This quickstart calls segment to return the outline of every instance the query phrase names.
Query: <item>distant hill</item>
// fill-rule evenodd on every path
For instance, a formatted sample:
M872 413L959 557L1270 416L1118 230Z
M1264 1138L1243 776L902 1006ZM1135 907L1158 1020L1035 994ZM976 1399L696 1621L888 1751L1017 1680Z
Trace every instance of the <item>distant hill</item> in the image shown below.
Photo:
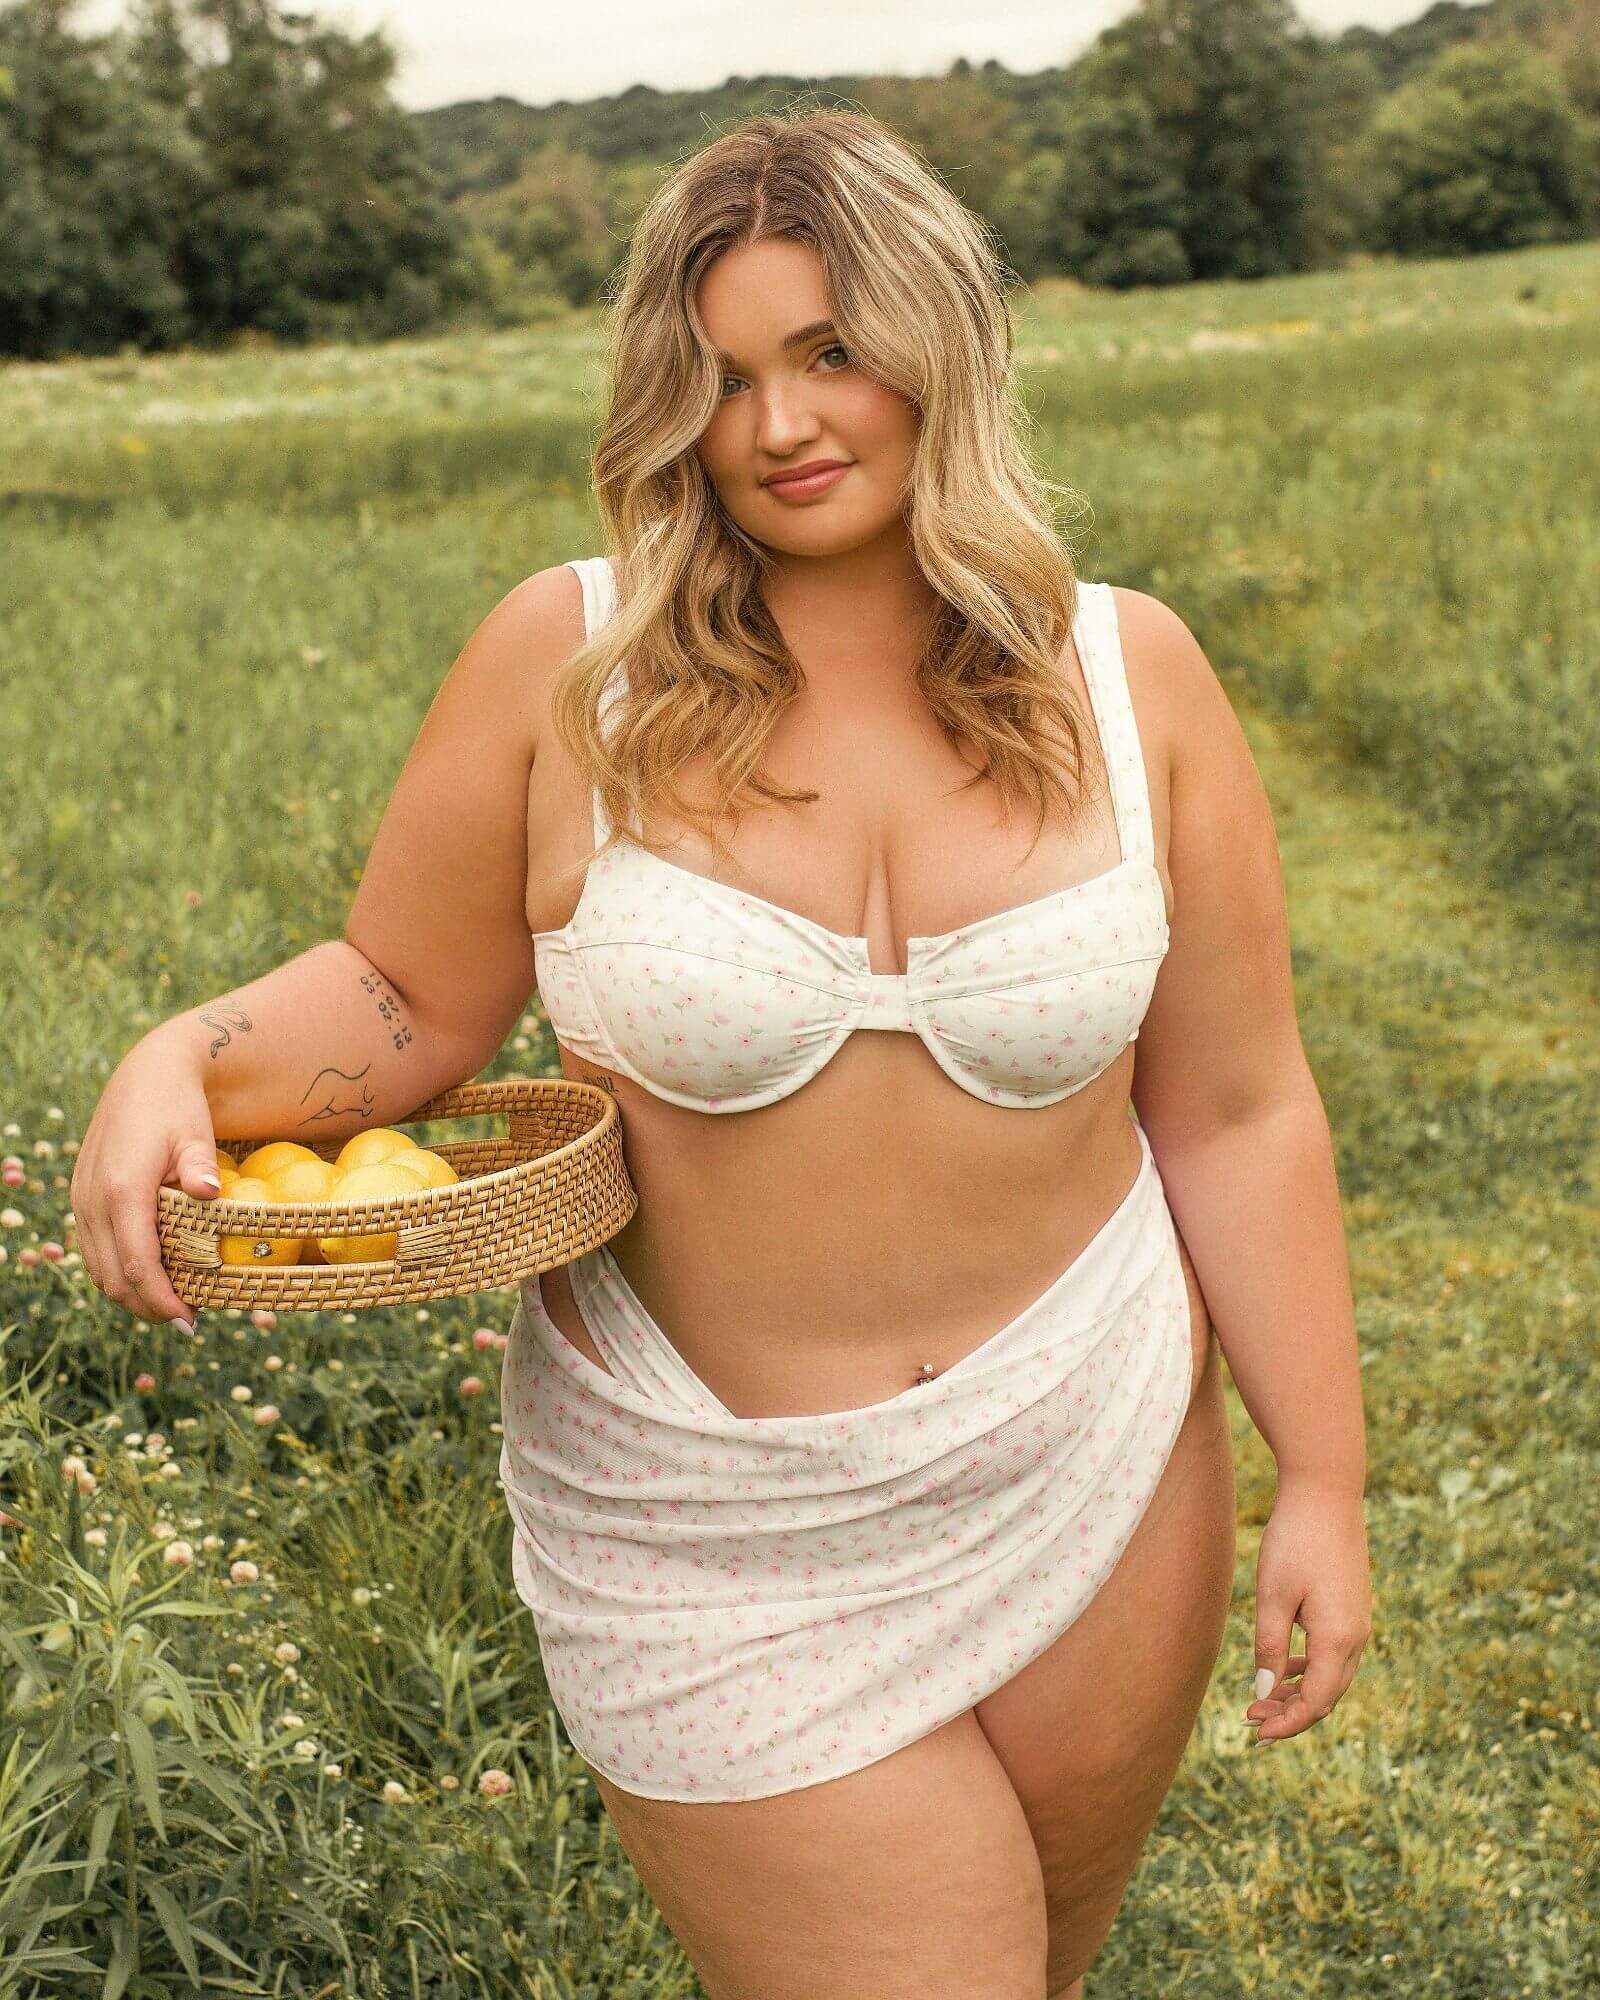
M505 95L412 113L447 198L496 189L514 182L527 158L549 144L584 153L605 165L665 164L686 155L715 131L806 92L849 98L874 79L860 75L809 76L770 74L752 77L732 76L709 90L662 91L641 83L613 96L535 106ZM1543 24L1592 13L1593 0L1482 0L1482 5L1438 0L1417 18L1388 31L1356 26L1322 40L1330 51L1369 57L1385 91L1394 89L1453 45L1479 36L1513 31L1537 37ZM980 65L957 63L949 74L970 78L1009 103L1025 124L1069 91L1072 63L1019 73L992 59Z

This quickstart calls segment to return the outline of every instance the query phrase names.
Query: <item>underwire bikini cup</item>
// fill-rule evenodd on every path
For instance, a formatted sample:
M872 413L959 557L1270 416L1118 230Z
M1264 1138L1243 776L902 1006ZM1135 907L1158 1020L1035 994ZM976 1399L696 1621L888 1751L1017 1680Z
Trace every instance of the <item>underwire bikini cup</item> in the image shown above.
M937 936L910 936L904 975L873 972L867 939L834 932L800 914L669 862L627 837L592 862L573 918L562 928L533 933L537 987L558 1040L577 1056L627 1076L658 1098L712 1114L759 1108L799 1090L860 1030L915 1032L954 1083L984 1101L1027 1109L1053 1104L1092 1083L1136 1037L1169 943L1168 919L1154 853L1147 783L1109 584L1079 584L1074 634L1109 775L1122 859L1103 874ZM616 606L615 579L607 557L573 561L583 587L586 631L592 636ZM608 831L596 793L593 828L597 847Z

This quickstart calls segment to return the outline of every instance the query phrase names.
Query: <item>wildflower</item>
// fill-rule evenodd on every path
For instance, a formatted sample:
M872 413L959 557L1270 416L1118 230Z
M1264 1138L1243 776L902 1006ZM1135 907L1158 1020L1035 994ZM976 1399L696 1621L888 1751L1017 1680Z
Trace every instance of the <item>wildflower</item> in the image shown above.
M237 1403L243 1404L252 1401L252 1392L249 1387L243 1384L236 1384L230 1392L231 1399Z
M277 1406L270 1404L260 1406L253 1411L253 1419L256 1424L263 1427L268 1426L279 1420L280 1412Z
M278 1726L282 1728L296 1728L304 1726L304 1718L293 1712L287 1711L278 1717Z
M213 1533L209 1533L202 1539L201 1548L209 1552L221 1547L221 1537Z
M497 1337L494 1329L480 1326L473 1332L472 1341L475 1348L482 1351L495 1347Z
M102 1528L96 1527L85 1531L84 1539L87 1545L100 1549L105 1547L107 1543L107 1532Z
M446 1773L439 1778L439 1786L442 1791L452 1792L460 1788L460 1779L453 1774Z
M484 1392L485 1385L482 1379L476 1376L467 1376L458 1385L460 1394L465 1397L474 1397Z
M481 1796L496 1798L505 1796L514 1790L514 1782L508 1773L498 1768L488 1768L481 1773L478 1782L478 1789Z
M253 1325L260 1331L271 1331L275 1329L277 1324L275 1311L260 1308L251 1310L250 1318Z
M169 1460L161 1466L157 1477L166 1480L181 1478L183 1474L181 1466L174 1461Z
M164 1560L170 1566L187 1566L194 1561L194 1550L186 1540L178 1539L168 1543L164 1553Z
M298 1757L309 1760L322 1754L322 1746L312 1737L306 1737L297 1742L294 1747L294 1754Z
M374 1594L372 1590L366 1587L357 1587L352 1592L352 1602L359 1607L364 1607L372 1601Z
M157 1386L156 1378L148 1372L143 1372L135 1378L134 1386L136 1390L142 1393L148 1393L154 1390Z
M40 1245L40 1254L46 1261L54 1263L61 1261L65 1253L61 1245L51 1240L47 1240Z
M281 1664L291 1664L299 1661L302 1656L299 1647L290 1641L283 1641L274 1649L274 1659Z
M230 1565L230 1580L236 1584L250 1584L259 1581L259 1570L256 1564L248 1560L237 1560Z
M283 1358L276 1354L270 1354L264 1358L263 1367L270 1372L276 1372L284 1367Z
M335 1761L322 1766L322 1775L327 1778L337 1780L343 1776L342 1766Z
M391 1779L385 1783L382 1792L382 1796L387 1803L404 1803L409 1802L409 1796L403 1784L396 1780Z
M23 1226L25 1218L21 1211L14 1208L0 1209L0 1224L10 1228L15 1228ZM21 1169L17 1170L18 1180L11 1179L11 1170L7 1169L6 1180L8 1185L18 1185L21 1177Z

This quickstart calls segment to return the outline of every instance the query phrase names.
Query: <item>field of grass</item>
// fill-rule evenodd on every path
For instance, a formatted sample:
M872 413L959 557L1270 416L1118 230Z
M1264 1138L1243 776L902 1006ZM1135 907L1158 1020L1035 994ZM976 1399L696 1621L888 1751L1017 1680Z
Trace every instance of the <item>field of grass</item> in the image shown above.
M145 1028L338 933L370 835L437 682L475 621L529 570L597 547L584 463L598 398L599 326L582 318L481 340L0 368L0 620L12 830L0 859L0 979L8 993L0 1129L25 1178L0 1192L0 2000L107 1994L688 2000L699 1988L621 1851L547 1698L495 1478L497 1360L509 1293L354 1315L201 1314L194 1340L132 1321L89 1285L67 1219L71 1154L109 1070ZM1600 358L1600 250L1580 248L1119 298L1050 285L1018 300L1023 377L1041 461L1093 505L1083 571L1162 594L1197 630L1239 710L1273 799L1288 882L1301 1024L1339 1148L1367 1395L1376 1630L1336 1715L1263 1759L1247 1754L1255 1550L1272 1501L1273 1463L1231 1390L1241 1519L1234 1623L1198 1730L1088 1991L1091 1996L1589 1995L1600 1990L1593 1501L1600 1223L1600 530L1592 417ZM554 1067L536 1007L488 1073Z

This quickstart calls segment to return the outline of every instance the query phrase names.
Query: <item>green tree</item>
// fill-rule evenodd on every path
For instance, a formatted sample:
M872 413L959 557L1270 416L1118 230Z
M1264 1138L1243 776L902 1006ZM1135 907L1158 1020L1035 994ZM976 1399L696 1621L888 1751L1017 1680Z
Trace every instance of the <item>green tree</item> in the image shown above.
M622 253L623 243L610 231L608 192L604 172L590 156L550 141L525 160L516 179L507 186L462 196L459 211L507 262L511 295L529 300L556 297L571 305L591 304Z
M1314 151L1316 42L1299 23L1290 0L1141 0L1135 11L1103 33L1070 73L1076 94L1108 100L1135 99L1144 106L1158 162L1157 183L1175 173L1183 196L1175 227L1192 276L1202 278L1271 276L1303 268L1310 260L1310 213L1322 170Z
M1469 43L1454 49L1386 100L1375 116L1367 140L1369 163L1381 189L1375 227L1377 246L1405 255L1458 255L1575 239L1590 226L1595 200L1593 158L1586 130L1552 59L1506 40Z
M0 351L37 358L73 351L113 351L125 343L158 347L186 337L191 323L180 272L183 217L204 167L179 115L141 92L108 58L115 38L74 33L79 0L33 0L0 13L0 65L10 82L0 93Z
M1143 98L1127 94L1111 98L1084 97L1064 113L1056 154L1055 200L1045 246L1057 267L1087 282L1120 288L1181 283L1193 276L1183 231L1187 212L1180 152Z
M463 226L438 196L415 126L387 94L396 58L380 33L353 38L263 0L138 0L124 30L92 37L76 30L79 0L14 0L0 11L0 66L11 82L0 94L0 351L33 356L164 346L256 326L292 339L314 334L388 334L426 325L440 313L459 277Z

